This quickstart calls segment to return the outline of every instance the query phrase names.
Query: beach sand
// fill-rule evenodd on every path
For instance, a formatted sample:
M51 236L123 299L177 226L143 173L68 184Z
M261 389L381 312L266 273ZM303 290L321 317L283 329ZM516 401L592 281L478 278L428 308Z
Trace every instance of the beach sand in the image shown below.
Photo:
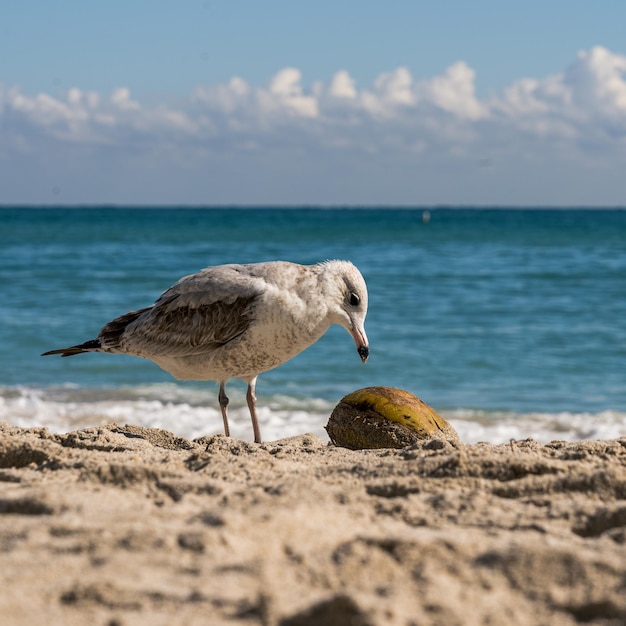
M257 445L216 435L191 442L159 429L111 425L54 435L43 429L25 429L0 424L0 616L6 625L130 625L215 624L285 626L503 625L626 624L626 439L542 445L530 440L495 446L432 440L405 449L353 451L336 447L310 435Z

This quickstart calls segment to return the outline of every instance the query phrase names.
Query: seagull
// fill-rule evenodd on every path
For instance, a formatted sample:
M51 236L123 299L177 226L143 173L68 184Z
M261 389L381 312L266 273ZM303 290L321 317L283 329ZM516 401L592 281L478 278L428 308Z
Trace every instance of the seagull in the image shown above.
M367 287L359 270L349 261L332 260L308 266L282 261L212 266L182 278L160 296L153 305L120 316L106 324L95 339L71 347L45 352L42 356L59 354L66 357L88 352L101 352L132 355L148 359L179 380L215 380L219 385L218 398L226 436L230 436L227 407L229 402L225 389L230 378L239 378L248 384L246 397L251 418L255 442L262 442L256 410L255 386L259 375L286 362L314 343L335 323L342 326L351 334L362 362L367 361L370 349L364 326L368 303Z

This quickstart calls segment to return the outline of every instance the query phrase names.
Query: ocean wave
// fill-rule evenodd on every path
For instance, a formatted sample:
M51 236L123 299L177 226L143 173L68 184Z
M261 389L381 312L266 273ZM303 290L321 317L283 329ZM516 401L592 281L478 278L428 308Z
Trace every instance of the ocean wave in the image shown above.
M26 386L0 387L0 419L21 427L46 427L53 432L63 432L115 422L162 428L188 438L222 433L222 420L217 401L217 387L186 386L173 383L110 388L87 388L68 385L57 387L30 387ZM606 410L595 413L583 412L523 412L468 409L439 410L439 413L456 428L462 441L473 443L481 441L492 443L505 443L511 440L531 438L543 443L555 440L613 439L626 435L626 412ZM310 432L327 440L324 427L335 404L326 400L285 395L261 397L258 413L264 440L273 440ZM252 440L252 430L244 390L234 386L230 393L229 413L232 437Z
M114 388L85 388L68 385L60 387L0 387L0 419L21 427L45 427L54 432L60 432L115 422L167 429L180 436L191 438L222 433L223 427L217 397L217 389L189 387L166 383L161 384ZM264 398L257 410L264 439L271 440L310 432L325 438L324 426L332 409L332 404L324 400L279 396ZM230 390L229 419L232 437L252 439L252 428L244 391L235 388Z
M450 411L440 411L441 415L455 427L461 439L469 443L476 443L482 441L493 443L502 443L514 440L531 438L543 443L558 440L572 441L596 439L604 440L618 438L626 435L626 413L612 410L604 410L596 413L584 412L537 412L519 413L508 411L458 409Z

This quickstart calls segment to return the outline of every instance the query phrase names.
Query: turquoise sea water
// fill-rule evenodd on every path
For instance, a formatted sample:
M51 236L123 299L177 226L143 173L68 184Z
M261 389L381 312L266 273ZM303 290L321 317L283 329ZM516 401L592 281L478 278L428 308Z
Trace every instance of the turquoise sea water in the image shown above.
M282 259L308 264L331 258L350 259L361 269L370 290L370 306L366 326L371 345L370 361L362 365L349 335L339 326L291 362L260 376L257 389L262 431L266 440L311 431L321 436L331 407L346 393L371 384L407 388L440 411L466 440L506 441L510 438L567 439L626 436L626 210L430 209L428 220L423 209L370 209L0 208L0 419L21 425L45 425L56 431L114 421L160 426L187 437L221 432L215 383L180 383L148 361L115 355L91 354L65 359L39 356L41 352L94 338L103 324L126 311L146 306L181 276L214 264ZM230 382L234 436L252 438L242 382Z

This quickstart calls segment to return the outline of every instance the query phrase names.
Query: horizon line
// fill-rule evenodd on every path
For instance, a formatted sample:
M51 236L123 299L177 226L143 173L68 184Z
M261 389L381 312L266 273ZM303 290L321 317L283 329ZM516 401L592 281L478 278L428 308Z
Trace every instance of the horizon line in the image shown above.
M209 203L205 204L193 203L152 204L148 203L70 203L66 204L26 203L0 203L0 210L17 209L165 209L221 210L225 209L240 210L390 210L524 210L626 210L626 205L590 204L571 205L563 204L535 204L531 205L519 204L449 204L445 203L431 204L361 204L335 203L329 204L306 203L298 204L276 203L251 204L243 203Z

